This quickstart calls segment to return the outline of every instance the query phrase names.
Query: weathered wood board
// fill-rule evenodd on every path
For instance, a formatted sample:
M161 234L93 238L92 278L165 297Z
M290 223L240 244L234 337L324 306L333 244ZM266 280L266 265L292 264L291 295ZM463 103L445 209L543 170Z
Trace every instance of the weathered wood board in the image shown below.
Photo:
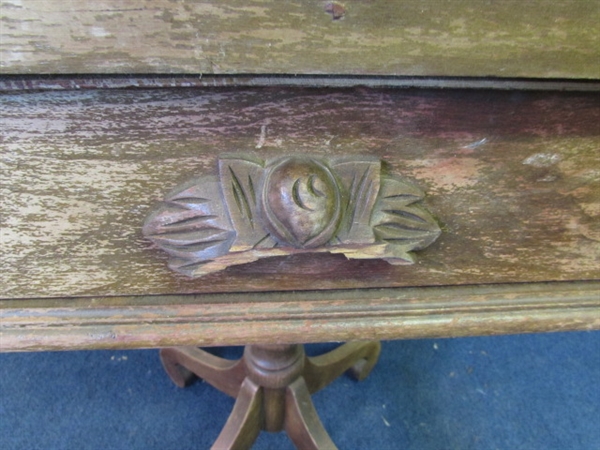
M175 345L206 346L286 343L460 336L598 329L600 325L600 282L570 282L386 289L344 290L273 293L258 293L105 297L90 297L71 299L0 300L0 351L162 347Z
M600 79L600 3L594 0L534 1L510 0L393 0L379 1L347 0L340 2L309 0L272 1L268 0L184 1L155 0L128 2L117 0L92 1L42 0L3 0L1 7L1 73L66 73L177 73L200 74L280 73L295 74L360 74L438 76L474 76Z
M21 298L311 290L587 280L600 280L600 95L592 93L533 93L447 90L349 89L327 90L279 88L61 91L5 94L0 97L2 178L1 205L1 298ZM392 266L382 261L349 261L339 255L304 255L267 259L194 280L170 272L165 265L166 256L141 237L141 226L151 206L178 183L196 174L216 171L216 159L221 153L238 151L268 158L293 152L320 155L371 155L384 159L393 171L414 180L427 194L425 202L442 227L443 233L432 246L418 254L415 266Z

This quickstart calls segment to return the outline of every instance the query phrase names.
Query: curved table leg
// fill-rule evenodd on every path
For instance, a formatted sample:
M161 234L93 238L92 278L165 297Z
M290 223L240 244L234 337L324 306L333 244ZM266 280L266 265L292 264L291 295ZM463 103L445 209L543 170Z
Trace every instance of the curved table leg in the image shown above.
M264 346L267 351L257 352L245 351L243 359L232 361L217 357L195 347L166 348L160 351L161 360L168 374L178 386L185 387L198 377L224 392L236 398L235 406L226 424L212 448L214 450L243 450L251 447L261 430L278 431L283 428L299 450L336 450L335 445L324 428L312 403L311 394L326 386L341 374L349 370L359 381L368 376L377 361L381 347L379 342L354 342L342 345L333 351L317 357L307 358L301 350L300 356L294 346ZM253 350L261 347L254 345Z
M286 388L286 403L284 428L289 437L299 450L337 450L337 448L324 428L314 407L309 391L303 378L299 377Z
M380 342L376 341L367 341L365 342L352 342L344 344L332 351L316 357L307 358L304 371L304 375L309 392L313 393L325 387L345 372L349 370L352 375L360 382L368 376L378 360L381 348Z
M232 412L227 421L218 438L212 446L212 450L246 450L250 448L258 436L262 428L264 415L263 408L263 393L262 388L257 385L247 377L242 384Z
M160 356L163 366L174 383L180 387L187 387L198 377L223 392L233 397L237 396L241 385L246 375L244 364L242 360L229 360L221 358L195 347L177 347L175 348L165 348L160 351Z

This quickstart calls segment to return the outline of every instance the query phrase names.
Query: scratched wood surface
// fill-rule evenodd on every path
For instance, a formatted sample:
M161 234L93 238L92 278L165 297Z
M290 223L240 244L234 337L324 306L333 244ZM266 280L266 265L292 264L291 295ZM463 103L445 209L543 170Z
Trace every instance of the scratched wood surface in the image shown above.
M185 1L154 0L127 2L116 0L91 1L47 0L3 0L1 10L0 67L3 73L150 73L235 74L244 73L420 75L429 76L479 76L553 78L600 78L600 4L596 1L504 0L395 0L379 1L347 0L340 2L313 0L294 0L279 2L267 0Z
M255 293L72 298L68 301L55 299L13 300L0 300L0 351L118 348L143 348L179 345L202 346L321 342L376 339L422 338L600 329L600 281L588 282L512 283L493 285L287 292L283 293Z
M2 231L0 295L5 298L92 296L304 290L587 280L600 279L600 95L592 93L535 93L441 90L426 91L361 89L316 90L312 89L220 89L102 90L5 94L0 97L2 177L1 208ZM349 261L339 255L302 255L267 259L194 280L170 272L165 265L166 255L142 238L141 226L152 205L179 182L200 173L216 173L216 159L221 152L249 152L265 158L296 152L320 155L375 155L387 162L391 170L412 179L428 194L424 202L442 226L442 236L431 246L418 254L415 266L393 266L381 261Z

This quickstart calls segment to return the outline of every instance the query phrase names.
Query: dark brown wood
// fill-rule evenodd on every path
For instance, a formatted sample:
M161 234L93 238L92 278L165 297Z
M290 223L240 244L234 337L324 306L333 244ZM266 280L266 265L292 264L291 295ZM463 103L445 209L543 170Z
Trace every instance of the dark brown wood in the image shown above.
M264 431L271 432L278 432L283 429L285 414L280 413L285 409L286 400L285 391L279 389L263 388L264 416Z
M219 436L212 447L213 450L245 450L250 448L260 432L262 427L261 421L263 414L263 390L247 377L242 383L234 408Z
M324 387L347 370L351 370L358 380L364 380L376 363L380 352L380 342L354 342L345 344L326 354L316 357L306 357L303 346L296 344L278 344L246 346L243 358L236 361L223 360L198 349L186 348L168 348L161 350L161 358L170 377L180 388L188 385L193 374L226 393L236 397L235 407L212 449L249 449L261 430L276 432L285 430L299 450L336 449L324 428L313 406L310 394Z
M424 196L423 191L399 176L381 174L381 161L370 157L315 158L305 155L288 155L268 161L242 155L219 158L219 178L209 175L194 178L177 187L156 207L145 221L142 234L171 256L169 267L179 273L195 278L238 265L269 257L320 252L342 254L349 259L382 259L391 264L410 264L414 262L411 251L423 249L436 240L441 231L431 214L419 204Z
M344 1L290 0L283 2L256 0L251 3L243 0L178 2L163 0L129 1L105 0L100 4L92 0L5 0L2 5L3 20L1 69L3 73L186 73L191 74L236 73L429 75L571 78L598 78L598 59L597 25L600 21L600 12L594 0L550 1L428 0Z
M348 344L337 348L336 350L320 356L310 358L307 360L303 375L308 391L312 394L322 389L341 375L348 370L357 381L363 381L370 373L377 362L381 348L379 341L372 341L359 344Z
M286 393L285 428L287 434L298 449L307 450L317 450L326 449L337 450L337 448L326 431L315 409L304 380L301 376L288 386Z
M161 350L160 355L163 366L175 384L180 387L185 387L192 383L195 377L199 377L216 388L230 396L234 397L238 396L240 387L245 376L245 369L242 361L231 361L222 359L200 349L195 347L178 347L177 349L167 348Z

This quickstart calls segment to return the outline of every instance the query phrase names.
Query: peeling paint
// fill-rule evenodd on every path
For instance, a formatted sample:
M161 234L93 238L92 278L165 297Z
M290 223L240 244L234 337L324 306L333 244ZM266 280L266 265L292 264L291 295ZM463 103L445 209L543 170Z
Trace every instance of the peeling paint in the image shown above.
M523 165L530 165L536 167L549 167L556 164L560 162L561 158L559 154L543 153L539 153L532 155L523 160Z

